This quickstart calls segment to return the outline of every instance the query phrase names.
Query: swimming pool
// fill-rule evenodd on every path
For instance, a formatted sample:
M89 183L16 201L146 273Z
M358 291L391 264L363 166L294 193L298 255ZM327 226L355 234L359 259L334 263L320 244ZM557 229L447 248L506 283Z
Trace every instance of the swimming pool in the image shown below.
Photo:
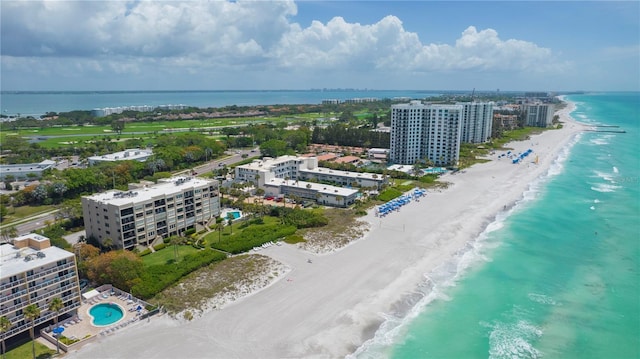
M120 306L114 303L100 303L90 308L89 313L93 318L92 323L95 326L107 326L116 323L124 317L124 312Z
M234 217L232 218L235 220L236 220L242 217L242 213L239 211L227 211L222 213L221 217L227 219L229 214Z

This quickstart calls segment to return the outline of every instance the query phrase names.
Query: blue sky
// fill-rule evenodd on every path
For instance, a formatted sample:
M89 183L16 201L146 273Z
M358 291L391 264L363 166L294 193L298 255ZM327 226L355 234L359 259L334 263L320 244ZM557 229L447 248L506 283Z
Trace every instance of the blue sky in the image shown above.
M2 90L122 90L275 89L346 88L439 90L480 89L565 91L570 90L617 91L640 90L640 2L556 1L521 2L455 1L442 2L432 1L178 1L24 1L2 0L1 11L0 85Z

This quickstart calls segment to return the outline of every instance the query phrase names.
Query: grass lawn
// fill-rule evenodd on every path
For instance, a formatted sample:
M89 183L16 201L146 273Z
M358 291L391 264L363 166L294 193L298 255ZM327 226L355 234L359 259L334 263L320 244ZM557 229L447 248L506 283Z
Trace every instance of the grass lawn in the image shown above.
M494 149L501 149L506 143L514 141L523 141L528 139L532 135L539 134L548 129L546 129L535 127L525 127L525 128L508 131L504 132L502 137L498 139L494 139L492 142Z
M166 247L160 250L142 257L143 262L146 267L154 265L166 264L168 260L174 260L174 249L172 245L167 245ZM178 261L180 261L185 255L197 252L197 249L190 245L183 245L178 247Z
M55 209L55 206L51 205L41 205L39 206L23 206L15 207L15 214L13 208L9 206L8 210L9 214L6 216L6 220L2 221L2 225L6 225L24 218L38 214L50 211Z
M6 353L6 359L17 359L32 358L32 345L31 341L29 341L11 350ZM57 351L50 349L44 345L36 341L35 345L36 353L36 358L39 359L51 358Z
M229 236L233 234L241 233L245 227L246 221L233 221L231 226L225 225L223 230L219 233L215 230L212 232L205 235L204 240L207 243L216 243L220 240L224 242L229 239ZM279 223L281 220L275 217L263 216L264 225L269 225Z

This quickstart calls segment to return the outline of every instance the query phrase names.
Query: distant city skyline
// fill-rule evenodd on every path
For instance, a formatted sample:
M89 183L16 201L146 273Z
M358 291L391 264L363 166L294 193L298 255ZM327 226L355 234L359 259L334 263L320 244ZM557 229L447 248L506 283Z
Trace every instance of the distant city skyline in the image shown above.
M448 2L426 1L300 1L174 1L170 2L80 1L10 1L0 1L0 59L1 91L236 90L320 89L325 88L447 90L555 91L640 91L640 2L580 2L458 1Z

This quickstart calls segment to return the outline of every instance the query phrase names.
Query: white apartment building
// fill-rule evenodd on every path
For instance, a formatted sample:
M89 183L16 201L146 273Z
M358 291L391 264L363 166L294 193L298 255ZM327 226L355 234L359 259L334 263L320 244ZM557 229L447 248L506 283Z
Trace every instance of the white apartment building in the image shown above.
M152 149L128 149L123 151L122 151L104 155L94 156L88 157L88 161L89 165L94 165L101 162L111 162L129 160L135 161L144 162L153 155Z
M335 170L318 166L318 157L300 157L287 155L274 158L265 157L261 160L257 160L245 165L237 166L235 170L235 179L241 181L257 182L258 187L262 187L273 179L283 179L307 181L330 182L345 186L381 188L389 180L380 175L369 173L365 173Z
M34 321L36 326L51 320L58 314L74 313L81 304L81 292L79 286L76 263L74 254L65 250L51 246L49 238L36 234L27 234L13 239L13 244L6 243L0 245L0 316L6 316L12 324L11 328L3 335L5 340L29 329L32 323L24 317L24 308L35 303L40 308L41 316ZM52 298L60 298L64 305L63 309L58 313L47 310Z
M27 179L29 174L32 174L41 179L42 174L45 170L53 168L56 164L56 162L51 160L44 160L40 163L22 164L6 164L0 165L0 180L4 180L8 176L13 176L15 180Z
M314 201L319 204L336 207L347 207L355 202L358 193L358 189L345 188L323 184L294 180L270 179L264 186L265 194L276 197L283 196L290 198L294 196Z
M493 116L493 102L461 102L456 104L463 106L461 132L461 142L468 143L483 143L488 141L491 137Z
M459 156L463 105L455 105L422 104L421 101L415 100L407 104L392 105L391 121L392 119L390 158L392 162L399 164L413 164L426 158L438 166L454 165L458 162Z
M148 245L159 237L164 238L178 234L190 228L195 228L195 224L206 222L220 214L219 186L217 181L191 177L174 177L160 180L158 184L146 186L129 185L130 191L113 190L89 196L82 197L82 204L85 228L87 237L93 236L102 244L107 238L111 239L115 248L133 249L138 245Z
M526 126L539 127L549 127L552 123L554 112L554 108L553 104L547 104L537 103L535 104L523 104L521 108L525 114L526 122Z

